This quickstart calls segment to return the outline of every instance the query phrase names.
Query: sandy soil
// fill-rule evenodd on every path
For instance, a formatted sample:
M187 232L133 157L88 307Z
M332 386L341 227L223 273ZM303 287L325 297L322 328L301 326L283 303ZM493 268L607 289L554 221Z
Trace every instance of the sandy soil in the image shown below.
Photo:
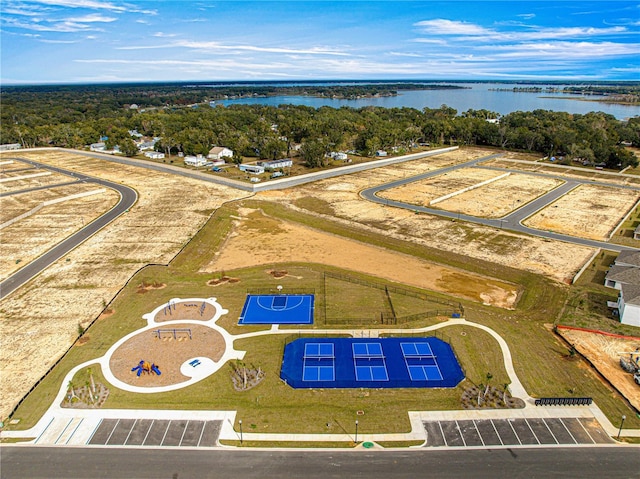
M494 218L502 217L554 188L561 184L561 180L517 174L511 174L506 177L498 179L504 172L474 168L465 168L432 178L385 191L380 196L394 200L422 206L427 206L481 217ZM431 201L492 179L497 179L490 183L459 194L430 206Z
M24 265L36 258L110 209L119 201L119 194L112 190L106 190L105 192L81 198L70 199L56 204L45 206L34 214L0 230L3 253L0 257L0 279L5 279ZM17 217L46 201L101 189L100 185L90 184L80 184L33 192L2 198L2 211L0 215L0 223Z
M574 236L599 240L606 240L629 210L633 208L640 197L640 192L636 191L590 185L581 185L576 188L539 212L522 222L528 226L544 230L549 230Z
M625 372L620 366L619 362L622 355L628 357L628 353L633 351L640 346L640 337L634 340L628 339L621 339L590 332L561 329L559 331L577 350L591 361L599 372L613 384L636 409L640 409L640 385L635 384L632 374Z
M185 323L187 324L172 324L171 328L191 328L192 340L186 334L178 335L175 340L171 335L163 335L161 340L153 331L145 331L129 339L116 350L110 360L109 365L114 376L125 383L136 386L165 386L185 381L189 378L181 374L180 367L185 361L197 357L207 357L216 362L220 360L225 350L225 341L220 333L208 327ZM137 366L141 360L156 364L161 372L161 375L143 373L139 377L131 369Z
M505 308L513 307L518 294L516 286L505 282L424 261L411 257L297 225L266 217L256 210L243 209L241 220L235 221L235 227L213 261L202 270L206 272L217 272L264 264L272 264L284 261L306 262L330 265L369 274L390 280L445 293ZM265 228L274 233L264 235Z
M96 159L69 154L63 151L43 152L20 152L20 156L117 182L123 182L139 191L139 200L131 210L77 248L22 288L0 302L0 374L2 381L0 392L0 417L4 419L16 403L68 348L77 336L78 324L86 325L99 315L103 308L134 273L147 263L168 263L207 220L212 212L225 202L248 194L221 186L138 168L130 167ZM25 237L35 237L44 234L42 230L24 232ZM24 251L11 253L23 257L30 244L24 244Z
M390 236L409 242L480 259L541 274L562 282L570 282L574 275L593 254L593 249L538 238L522 236L502 230L476 225L461 223L425 214L418 215L408 210L392 208L372 203L361 198L358 193L365 188L482 156L489 154L486 150L470 148L424 159L316 182L286 190L259 193L256 197L283 203L292 208L325 216L332 220ZM321 215L308 203L317 203L323 205Z

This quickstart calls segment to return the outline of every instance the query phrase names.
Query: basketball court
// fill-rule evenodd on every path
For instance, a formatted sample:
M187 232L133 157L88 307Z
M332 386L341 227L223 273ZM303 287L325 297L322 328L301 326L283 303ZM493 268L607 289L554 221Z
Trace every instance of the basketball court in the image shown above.
M273 295L256 295L248 294L239 319L238 324L313 324L314 308L314 295L310 294L296 295L279 294Z

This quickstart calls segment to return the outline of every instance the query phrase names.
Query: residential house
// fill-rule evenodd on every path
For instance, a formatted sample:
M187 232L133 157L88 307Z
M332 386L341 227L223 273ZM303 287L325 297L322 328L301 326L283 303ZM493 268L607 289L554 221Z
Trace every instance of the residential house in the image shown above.
M205 166L207 164L207 160L203 155L191 156L193 155L188 155L184 157L184 164L188 166L192 166L197 167Z
M208 159L216 160L220 160L224 158L233 158L234 153L231 149L224 147L214 147L210 149L210 150L207 156Z
M147 151L143 154L147 157L151 159L164 159L165 157L165 153L154 151Z
M291 159L279 159L281 160L263 161L257 163L262 166L263 166L265 170L269 171L278 169L282 168L291 167L293 163Z
M265 172L265 168L261 165L242 164L238 166L241 172L242 171L253 174L261 174Z
M605 286L620 290L616 305L621 323L640 327L640 251L622 251L618 256L614 263L610 268L605 277Z

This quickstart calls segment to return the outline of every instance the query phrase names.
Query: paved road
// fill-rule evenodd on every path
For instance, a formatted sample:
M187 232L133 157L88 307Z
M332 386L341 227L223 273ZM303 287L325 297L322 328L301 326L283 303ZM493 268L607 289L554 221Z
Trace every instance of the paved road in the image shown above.
M529 479L558 477L592 479L640 478L640 447L559 448L464 450L449 451L431 450L390 451L386 450L311 451L209 450L202 451L170 449L58 448L25 447L4 445L0 450L3 479L25 478L38 479L111 478L151 478L155 479L224 478L252 479L289 478L321 479L332 478L420 478L457 479L467 477L492 479L525 477Z
M126 186L75 172L29 160L15 158L36 167L72 177L77 181L95 184L116 190L120 195L120 201L110 210L33 261L0 283L0 299L2 299L28 281L90 237L102 228L121 215L134 205L138 197L135 190Z
M437 170L365 189L360 193L363 198L376 203L444 217L517 232L594 248L599 248L619 252L625 250L638 250L636 248L600 241L590 240L557 233L535 229L522 225L522 221L556 200L581 184L595 184L590 180L568 179L562 178L566 183L532 201L502 218L494 219L489 219L406 203L387 199L376 196L379 192L428 178L438 176L457 169L471 167L502 155L496 154ZM511 171L493 167L499 171ZM545 175L540 172L535 175ZM637 187L628 187L637 190ZM546 175L554 177L556 175Z

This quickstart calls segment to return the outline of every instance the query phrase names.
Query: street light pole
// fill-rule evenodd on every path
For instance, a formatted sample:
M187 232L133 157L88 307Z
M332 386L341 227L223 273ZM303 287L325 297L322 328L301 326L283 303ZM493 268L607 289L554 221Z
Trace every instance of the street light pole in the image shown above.
M240 418L239 422L240 434L240 442L242 445L243 441L243 434L242 425L242 421Z
M617 437L618 441L620 439L621 433L625 419L626 419L626 415L622 415L621 422L619 429L619 431Z
M355 423L355 441L353 442L357 443L358 441L358 420L356 420Z

